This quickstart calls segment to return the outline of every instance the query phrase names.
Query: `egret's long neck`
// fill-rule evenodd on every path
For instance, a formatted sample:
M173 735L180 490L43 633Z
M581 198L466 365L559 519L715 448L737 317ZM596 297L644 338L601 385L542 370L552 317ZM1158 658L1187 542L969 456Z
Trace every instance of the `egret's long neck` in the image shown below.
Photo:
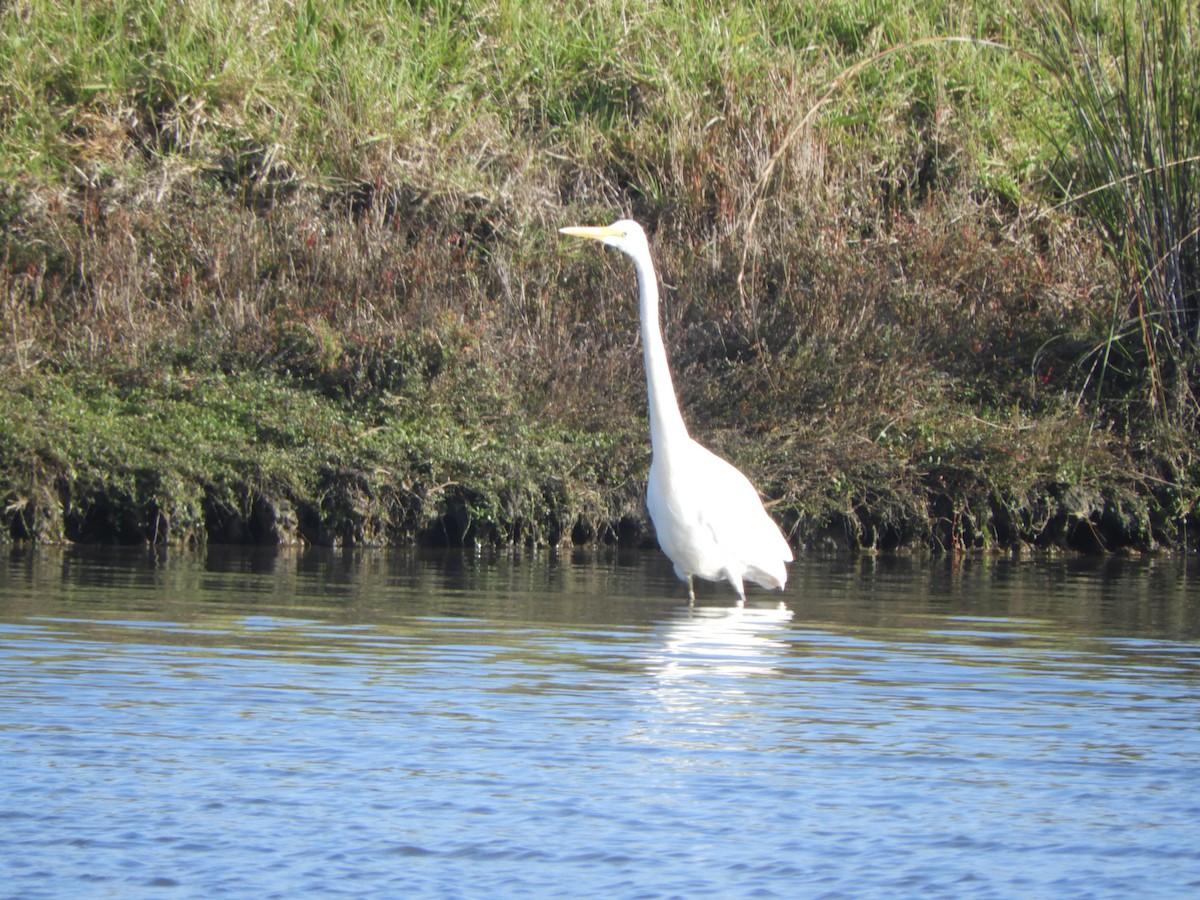
M672 441L689 436L676 399L659 321L659 299L656 273L649 259L635 258L639 286L640 320L648 392L651 439L652 446L656 451Z

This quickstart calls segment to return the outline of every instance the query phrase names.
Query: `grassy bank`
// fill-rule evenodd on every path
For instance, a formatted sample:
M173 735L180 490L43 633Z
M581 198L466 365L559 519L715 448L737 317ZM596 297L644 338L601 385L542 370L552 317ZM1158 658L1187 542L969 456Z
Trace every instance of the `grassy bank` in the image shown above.
M1111 366L1098 389L1096 359L1108 360L1123 274L1099 231L1072 206L1056 207L1071 161L1058 142L1071 119L1036 59L995 45L1030 48L1034 24L997 3L673 4L550 4L496 0L418 3L13 2L0 13L0 220L0 371L7 386L0 429L0 501L9 538L100 541L533 542L649 539L640 490L649 456L632 274L623 259L559 242L556 227L633 215L648 224L664 283L664 323L683 407L695 434L748 470L798 544L945 549L1065 546L1086 550L1183 546L1196 521L1197 470L1189 421L1152 414L1141 368Z

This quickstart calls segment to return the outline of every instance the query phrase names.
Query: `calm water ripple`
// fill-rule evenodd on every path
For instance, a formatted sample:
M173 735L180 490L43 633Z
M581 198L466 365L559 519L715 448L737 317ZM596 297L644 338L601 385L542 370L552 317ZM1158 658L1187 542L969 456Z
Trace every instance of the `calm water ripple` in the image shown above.
M1185 897L1200 889L1200 593L1195 566L1178 562L800 559L787 595L759 593L742 609L714 589L691 608L657 555L497 556L421 553L245 553L213 549L197 555L14 550L0 567L0 856L7 874L0 895L18 897L570 896L575 897Z

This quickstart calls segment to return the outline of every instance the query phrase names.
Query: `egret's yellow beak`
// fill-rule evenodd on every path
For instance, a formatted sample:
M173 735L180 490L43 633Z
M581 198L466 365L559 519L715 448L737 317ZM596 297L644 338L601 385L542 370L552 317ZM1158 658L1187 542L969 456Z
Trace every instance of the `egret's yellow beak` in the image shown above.
M602 241L608 238L619 238L625 234L620 229L610 226L572 226L558 229L562 234Z

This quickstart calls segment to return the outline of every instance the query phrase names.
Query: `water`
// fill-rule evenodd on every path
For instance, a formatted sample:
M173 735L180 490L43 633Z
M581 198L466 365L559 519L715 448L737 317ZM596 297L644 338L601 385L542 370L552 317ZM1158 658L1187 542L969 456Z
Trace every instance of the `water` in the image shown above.
M0 567L0 897L23 897L858 897L1184 897L1200 891L1200 570L1177 562L828 559L801 557L786 595L759 593L738 609L721 586L705 586L694 610L658 554L251 553L212 549L196 555L73 550L13 551Z

